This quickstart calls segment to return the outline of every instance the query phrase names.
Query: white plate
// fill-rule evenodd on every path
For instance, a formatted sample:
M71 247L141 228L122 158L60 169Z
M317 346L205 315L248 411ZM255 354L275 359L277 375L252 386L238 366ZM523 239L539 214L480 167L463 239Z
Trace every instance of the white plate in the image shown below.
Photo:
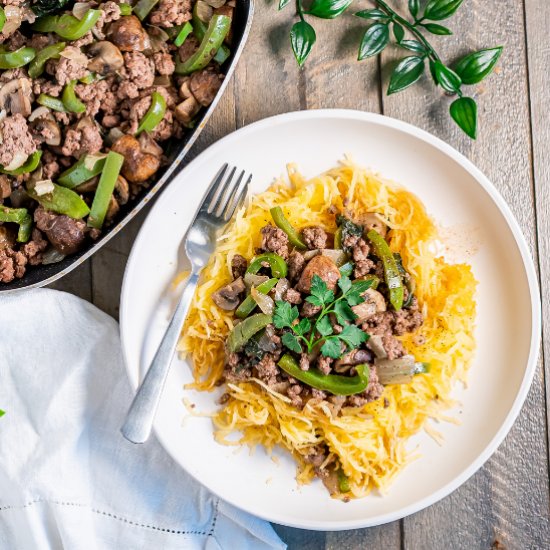
M477 331L478 351L470 372L468 391L457 387L454 394L464 405L455 411L462 425L442 424L436 426L446 438L442 447L423 433L410 440L410 449L418 445L422 457L408 466L397 478L386 496L374 495L347 503L330 499L320 481L304 487L296 486L294 462L283 452L276 453L281 459L277 465L259 447L252 456L246 448L239 451L214 442L210 419L190 417L182 403L184 395L201 410L215 410L215 395L184 391L183 384L191 380L188 364L174 360L155 423L156 434L165 448L182 467L220 497L244 510L274 522L307 529L334 530L366 527L398 519L426 507L449 494L472 475L495 450L510 429L524 401L534 373L540 341L540 305L535 270L524 239L514 217L495 187L465 158L437 138L402 122L373 114L342 110L324 110L284 114L255 123L230 135L210 147L187 166L163 193L150 213L137 238L126 269L121 302L121 334L128 373L134 388L139 382L166 325L172 299L170 285L181 265L180 242L207 186L222 163L229 162L254 173L252 192L259 192L285 171L286 162L297 162L305 176L313 176L333 166L345 153L351 154L355 160L406 186L420 197L436 220L459 231L470 248L477 246L472 236L481 237L478 253L468 258L479 282Z

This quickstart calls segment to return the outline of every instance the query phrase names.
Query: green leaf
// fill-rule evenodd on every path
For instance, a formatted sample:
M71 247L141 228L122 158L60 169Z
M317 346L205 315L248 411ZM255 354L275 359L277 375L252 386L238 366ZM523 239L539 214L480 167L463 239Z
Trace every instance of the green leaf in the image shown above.
M352 311L348 302L342 300L334 303L334 312L336 316L339 323L341 324L345 324L348 322L354 321L357 317Z
M424 18L430 20L437 21L446 19L453 15L462 4L463 0L430 0L428 3L424 12Z
M414 56L410 56L401 60L394 70L390 80L390 82L387 93L389 95L403 90L415 83L424 72L424 60L422 57Z
M368 290L372 285L373 283L373 279L368 279L364 280L357 280L353 282L353 291L358 293L361 294Z
M361 330L361 329L354 325L346 325L343 330L338 336L343 341L347 344L349 348L354 348L359 347L362 343L366 341L368 337L366 333Z
M354 15L361 18L378 21L388 22L389 18L386 13L378 9L370 9L366 10L363 10L355 13Z
M394 22L393 27L393 32L397 43L400 43L403 39L405 35L405 33L404 28L399 24Z
M439 86L439 82L438 82L435 70L435 63L434 61L430 59L429 64L429 70L433 81L436 86Z
M316 36L314 28L308 23L304 21L297 21L292 27L290 33L291 44L296 60L301 67L303 65L309 55L316 40Z
M492 71L500 56L503 50L502 46L497 48L486 49L471 53L460 59L454 66L455 71L461 78L464 84L470 85L479 83Z
M462 81L459 75L451 69L447 67L439 61L435 61L433 68L436 80L442 87L446 91L450 93L457 93L460 89Z
M423 54L427 54L427 51L423 44L416 40L402 40L399 44L399 46L414 52Z
M362 60L380 53L385 48L389 41L389 29L388 25L381 23L375 23L369 27L363 36L360 46L358 56L358 60Z
M323 308L323 302L316 296L309 296L304 300L309 303L310 303L315 306Z
M334 294L332 290L328 290L326 283L317 275L313 275L310 289L310 293L311 297L315 297L319 299L320 304L313 304L323 306L328 304L334 301ZM309 300L308 300L311 303L315 303Z
M333 329L332 325L328 316L323 316L317 323L315 327L318 332L323 336L328 336L332 334L333 333Z
M331 336L326 339L321 348L321 354L326 357L330 357L336 359L340 358L341 354L341 346L339 338L335 336Z
M412 17L416 19L417 16L419 12L420 5L420 1L418 0L408 0L408 4L409 12L411 13Z
M349 6L353 0L313 0L308 12L307 13L323 19L332 19L337 17L343 13Z
M287 5L289 4L290 0L279 0L279 4L278 9L281 10Z
M297 353L302 353L302 348L297 338L294 334L290 333L285 333L282 337L282 343L289 349Z
M477 104L472 98L466 97L455 100L450 107L450 113L452 118L463 131L472 139L476 139L477 133Z
M4 411L0 409L0 416L1 418L4 414L5 416L5 411Z
M311 323L309 319L308 318L304 318L300 320L300 321L297 325L293 326L293 330L298 334L302 336L303 336L310 332L311 328Z
M276 301L275 305L275 309L273 319L274 326L277 328L292 327L294 321L298 318L299 314L297 306L292 307L288 302L280 301Z
M350 290L352 285L351 280L346 276L342 276L338 281L338 285L344 294Z
M425 23L427 24L422 24L422 28L423 27L431 33L435 35L452 35L453 33L451 30L444 26L432 23Z

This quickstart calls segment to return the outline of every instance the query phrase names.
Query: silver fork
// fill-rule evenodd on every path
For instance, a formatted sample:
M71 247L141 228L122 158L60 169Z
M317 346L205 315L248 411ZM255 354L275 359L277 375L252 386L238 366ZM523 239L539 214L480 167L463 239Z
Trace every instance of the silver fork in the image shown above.
M170 323L143 381L134 398L121 431L126 439L134 443L143 443L149 438L156 413L178 340L186 317L202 270L215 250L216 234L219 229L226 225L245 198L251 178L242 170L236 179L237 167L230 169L225 163L212 182L195 217L186 235L185 252L191 264L191 271L180 299Z

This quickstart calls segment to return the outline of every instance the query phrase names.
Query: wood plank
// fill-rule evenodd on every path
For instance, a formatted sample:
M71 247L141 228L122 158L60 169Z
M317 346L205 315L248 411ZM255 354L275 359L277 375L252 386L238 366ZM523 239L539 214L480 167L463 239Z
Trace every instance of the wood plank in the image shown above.
M464 153L489 176L504 196L518 219L532 251L536 255L533 182L530 177L530 130L522 3L515 0L501 0L497 9L485 2L476 0L470 2L449 23L456 32L453 38L433 38L445 59L452 59L466 51L506 43L506 48L499 74L492 76L472 92L479 101L481 125L477 142L470 141L449 120L447 112L451 100L435 90L427 78L405 92L383 99L385 113L412 123L434 133ZM404 548L438 549L443 548L489 548L497 538L507 548L542 548L550 538L548 522L548 464L545 439L540 437L545 429L545 407L542 370L540 363L532 390L517 423L498 451L482 470L453 494L439 503L404 520ZM385 88L388 71L395 59L395 51L384 56ZM544 35L544 23L540 22L540 41Z
M67 292L80 297L88 301L92 301L92 283L91 266L89 261L82 264L61 279L48 286L50 288Z
M547 152L548 143L550 143L550 127L548 123L548 114L550 110L550 75L547 68L548 29L550 24L550 4L544 0L531 0L525 2L527 43L533 147L533 167L535 183L536 209L536 216L538 232L539 261L540 277L542 289L542 320L550 319L550 296L548 292L548 282L550 278L550 189L548 185L550 178L550 162ZM548 438L550 441L550 409L547 405L550 401L550 328L547 323L543 323L543 352L545 368Z

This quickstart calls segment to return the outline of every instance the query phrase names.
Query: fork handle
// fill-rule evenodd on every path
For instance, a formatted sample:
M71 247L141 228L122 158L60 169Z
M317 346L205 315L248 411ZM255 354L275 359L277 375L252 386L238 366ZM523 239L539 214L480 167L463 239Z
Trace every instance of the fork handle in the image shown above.
M121 431L124 437L131 442L136 444L143 443L149 438L160 399L167 377L175 349L198 282L199 272L192 271L187 281L181 297L171 320L143 381L134 398Z

